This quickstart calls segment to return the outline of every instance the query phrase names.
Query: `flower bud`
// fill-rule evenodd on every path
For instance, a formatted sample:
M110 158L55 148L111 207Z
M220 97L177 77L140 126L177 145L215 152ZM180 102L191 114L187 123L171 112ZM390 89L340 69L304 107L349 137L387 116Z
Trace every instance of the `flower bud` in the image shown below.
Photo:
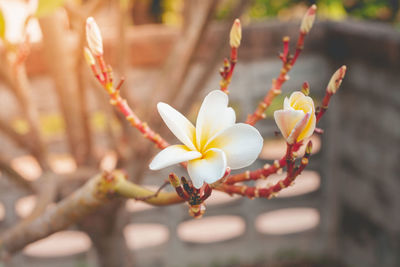
M301 92L294 92L289 98L285 98L284 102L284 106L282 110L278 110L274 112L274 117L277 125L281 132L283 136L289 144L293 144L301 141L311 136L315 130L316 122L315 109L313 100L310 97L306 96Z
M310 92L310 87L308 82L304 82L302 86L301 91L304 95L308 96Z
M86 22L86 36L88 45L90 49L94 56L99 56L103 54L103 47L102 38L99 27L98 26L93 18L94 17L89 17Z
M180 186L180 182L178 176L176 174L172 173L169 176L169 180L171 185L175 188L179 187Z
M327 88L327 92L334 95L340 86L345 75L347 67L344 65L338 69L332 76L328 84Z
M309 155L311 154L313 145L312 141L310 140L307 144L306 148L305 153Z
M240 45L241 40L242 36L241 24L239 19L236 19L233 24L230 33L230 46L233 48L238 48Z
M95 60L92 54L88 48L86 46L84 49L84 56L86 61L89 66L95 65Z
M314 4L308 9L302 20L302 22L300 28L301 33L306 34L310 31L313 25L315 18L317 6Z

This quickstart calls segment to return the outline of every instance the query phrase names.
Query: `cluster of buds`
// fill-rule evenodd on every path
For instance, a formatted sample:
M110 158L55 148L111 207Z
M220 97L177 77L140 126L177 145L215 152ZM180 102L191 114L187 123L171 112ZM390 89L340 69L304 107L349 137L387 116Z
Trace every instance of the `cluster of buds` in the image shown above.
M211 187L207 184L205 184L199 189L195 188L191 182L186 180L183 176L180 182L179 178L174 173L170 173L169 178L170 184L173 186L179 196L188 203L189 207L189 215L195 218L201 218L205 212L205 206L204 201L211 195L212 191Z

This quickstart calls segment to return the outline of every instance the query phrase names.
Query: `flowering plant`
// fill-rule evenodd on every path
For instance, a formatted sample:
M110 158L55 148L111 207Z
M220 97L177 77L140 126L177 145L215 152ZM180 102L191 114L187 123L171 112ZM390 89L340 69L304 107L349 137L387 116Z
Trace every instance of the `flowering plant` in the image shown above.
M33 147L32 154L36 156L45 173L46 185L51 185L53 190L39 189L45 197L39 218L35 214L26 222L16 226L0 238L1 250L0 255L8 255L21 249L28 244L65 228L108 203L114 198L125 197L160 206L186 202L189 206L189 214L198 219L205 213L204 201L216 190L232 195L238 195L250 198L271 198L287 187L291 186L308 164L313 143L307 140L313 133L323 133L317 126L319 121L327 110L331 98L338 90L347 69L344 65L336 71L329 82L321 106L317 108L309 95L309 84L304 83L302 90L293 93L283 101L283 109L275 111L274 116L277 126L286 142L286 152L271 165L267 164L260 168L231 174L231 170L244 168L256 161L263 145L263 138L255 127L257 123L266 117L266 111L273 101L282 91L282 85L289 79L289 75L303 49L305 37L309 34L315 20L316 6L312 5L308 10L304 17L299 30L299 36L294 53L290 53L289 44L291 40L287 36L283 38L283 50L279 57L282 62L282 68L263 99L243 123L236 122L235 110L228 106L228 90L238 59L238 51L242 41L241 25L239 19L235 20L230 32L230 58L225 60L220 72L221 78L219 89L208 93L199 110L195 126L179 112L166 103L158 103L157 107L162 119L170 130L182 144L170 145L161 135L140 119L120 93L124 79L115 85L112 68L105 61L103 47L103 40L100 29L93 18L89 17L86 22L86 37L88 47L84 49L84 57L94 76L109 96L111 105L115 106L132 126L161 150L152 160L149 166L151 170L158 170L179 163L187 170L189 181L184 177L179 178L175 173L170 173L167 181L156 191L149 190L130 181L125 171L117 170L105 171L95 176L50 209L46 209L48 194L52 199L56 197L55 183L47 161L46 154L35 120L32 106L27 106L25 112L29 120L33 142L27 143L26 147ZM266 179L272 174L282 171L286 169L286 176L277 183L263 187L250 186L245 182L253 180ZM13 71L24 74L20 64L26 57L23 49L17 49L18 55L17 60L10 65ZM85 157L80 154L80 149L71 140L71 148L75 153L76 162L81 163ZM300 160L296 161L298 151L304 144L306 148ZM161 189L169 183L176 192L166 192ZM25 187L32 191L36 190L33 185L25 182ZM21 89L22 84L15 82L15 87ZM58 83L62 84L71 80L65 79ZM63 94L59 101L66 100ZM83 93L81 104L85 104ZM90 153L90 146L88 141L87 146ZM66 107L65 115L69 114ZM61 27L55 28L54 32Z
M251 165L256 159L261 151L263 140L259 132L254 126L257 122L265 117L265 112L275 97L281 93L281 87L289 78L288 74L294 65L303 48L305 36L310 32L315 19L316 5L309 8L302 21L300 28L300 34L293 56L289 51L289 37L283 37L283 53L279 54L282 61L282 68L278 77L272 81L272 86L254 113L249 115L245 123L236 123L236 116L234 110L228 106L228 90L237 60L238 50L241 43L241 25L238 19L234 21L230 34L231 58L224 61L224 66L220 72L222 78L220 84L220 91L211 91L205 98L198 114L196 127L180 113L169 105L161 102L157 105L158 111L168 128L183 144L179 145L170 145L156 133L140 120L119 94L120 83L115 89L109 79L102 54L101 38L100 33L92 18L88 19L87 26L88 46L97 59L102 74L102 78L97 72L95 63L92 55L86 55L87 61L97 78L111 96L112 104L116 105L132 124L163 150L154 157L149 166L153 170L158 170L179 163L187 169L190 181L182 176L181 182L174 173L170 173L169 180L180 198L188 202L189 206L189 213L196 218L201 217L204 212L204 200L208 198L213 189L218 190L231 194L237 194L249 197L272 197L281 190L291 185L296 178L308 164L312 145L311 140L307 144L306 151L299 166L295 166L295 154L307 139L315 132L322 132L315 126L328 107L330 96L335 93L343 78L346 70L345 66L341 67L333 76L327 87L326 96L321 107L316 111L313 100L308 96L309 92L308 82L304 84L302 91L294 92L289 98L285 98L282 110L275 111L274 116L276 123L287 143L287 151L282 159L275 161L272 166L266 165L261 169L230 175L230 169L238 169ZM270 174L278 172L286 166L287 171L287 177L276 184L265 188L251 187L236 183L248 180L266 179ZM151 195L147 198L156 198L156 195ZM90 53L89 49L85 50L85 54Z

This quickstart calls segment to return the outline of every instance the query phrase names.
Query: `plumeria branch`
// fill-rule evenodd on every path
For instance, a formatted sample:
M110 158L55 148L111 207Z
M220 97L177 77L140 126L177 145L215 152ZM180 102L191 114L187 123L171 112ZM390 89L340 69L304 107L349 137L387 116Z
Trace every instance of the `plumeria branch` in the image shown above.
M291 144L287 143L286 159L287 171L289 177L293 176L294 167L295 162L294 161L293 148L293 144Z
M272 174L274 174L280 172L287 164L287 150L286 153L281 159L277 160L274 161L272 165L268 164L266 164L261 168L252 171L248 170L242 173L233 175L228 177L225 182L225 184L231 185L237 183L251 180L266 179ZM301 142L293 145L292 144L291 152L292 150L292 155L298 151L301 148L302 144Z
M282 159L275 161L272 166L267 165L263 168L251 172L247 171L241 174L235 175L225 178L229 175L229 171L225 176L216 183L209 186L195 188L189 180L189 182L183 177L181 181L173 174L170 175L170 183L176 189L176 194L170 195L175 201L177 196L182 201L187 201L190 207L189 211L193 217L199 217L204 213L203 202L211 193L212 188L231 193L234 184L238 182L249 180L255 180L268 177L269 175L277 172L286 166L287 172L287 177L279 184L287 186L290 185L290 181L294 180L305 166L302 162L308 161L309 153L311 153L311 141L308 145L300 167L295 167L295 161L296 153L302 145L302 141L297 139L304 132L306 125L313 118L314 120L311 133L314 131L315 125L314 105L312 103L312 113L307 112L301 121L297 123L295 128L291 130L291 134L285 137L287 140L287 150L285 155ZM159 148L164 148L169 145L165 142L160 144L161 137L157 136L151 129L144 127L145 123L142 123L133 112L119 93L123 80L114 88L111 67L107 66L104 60L103 55L101 36L97 26L94 22L88 19L88 41L90 49L85 49L85 56L95 76L103 87L109 93L111 100L111 104L117 106L127 119L149 139L156 143ZM289 38L285 37L283 41L283 52L280 56L283 64L280 75L273 83L273 88L270 90L268 99L272 100L275 95L280 92L280 87L287 79L287 73L293 66L302 50L304 38L310 30L315 17L315 4L308 11L303 20L300 30L300 35L294 56L289 53ZM221 82L221 90L227 93L227 89L234 69L237 57L237 48L239 47L241 34L240 27L240 23L237 19L234 24L231 31L231 61L225 60L225 66L221 74L223 78ZM145 201L151 200L155 201L164 195L158 191L139 197L135 196L135 199ZM255 194L261 193L261 195L271 194L285 188L282 186L275 185L275 186L259 192L253 190ZM116 186L116 192L119 192L128 197L132 197L126 189L135 185L128 184L120 187ZM309 84L304 82L301 95L306 96L309 92ZM264 101L265 110L269 104ZM256 118L255 123L260 119ZM117 184L124 184L121 181ZM242 191L244 187L240 187Z
M121 79L120 83L116 86L114 86L113 77L113 73L111 67L106 65L103 55L102 39L99 28L92 18L87 19L87 28L86 26L88 44L90 49L85 49L84 52L85 58L91 69L95 77L110 96L110 103L118 108L121 113L122 113L132 126L139 130L144 136L146 138L156 144L157 148L163 149L169 145L160 135L152 130L146 123L141 121L137 115L132 110L125 99L120 96L120 89L123 83L124 79ZM96 65L97 61L98 68Z
M253 171L248 170L242 173L233 175L226 179L226 184L232 185L236 183L251 180L266 179L268 176L277 172L283 167L288 166L288 172L293 169L287 164L292 162L295 157L295 153L301 148L303 142L298 142L291 145L287 143L287 150L285 155L280 160L276 160L273 165L266 164L264 167ZM316 114L316 122L318 123L326 111L331 97L337 90L340 86L343 78L344 78L346 70L346 66L341 66L333 75L327 87L326 94L323 101L322 106ZM301 92L305 95L309 95L309 84L304 81ZM318 134L322 134L323 130L319 128L315 128L314 132ZM292 153L292 156L289 154Z
M316 115L317 117L317 122L318 122L327 110L328 108L331 96L335 94L339 88L345 75L347 68L344 64L343 66L338 69L332 76L327 86L325 95L323 99L322 104L318 111Z
M37 191L31 182L27 180L14 169L9 163L9 162L0 155L0 170L7 174L6 177L7 177L21 188L25 190L25 191L29 193L33 193Z
M30 86L25 67L25 62L30 52L30 48L29 35L25 33L25 38L21 44L13 44L6 41L5 50L5 59L2 68L4 77L12 90L10 91L15 97L22 112L23 117L26 121L29 127L29 138L33 140L30 145L26 147L37 157L39 165L44 169L49 169L46 157L47 152L40 131L39 116L37 108L35 104L31 99L30 94ZM7 132L12 134L12 130Z
M27 122L29 127L29 132L24 136L20 135L2 121L0 123L0 127L7 135L15 140L17 144L21 145L34 155L39 165L43 171L43 175L34 183L28 182L13 169L4 162L2 162L2 169L29 193L37 193L37 200L35 206L30 214L26 219L15 225L11 228L11 232L27 221L32 219L43 212L47 205L53 201L55 197L57 188L55 180L48 161L46 147L40 131L39 112L30 94L30 85L25 66L25 62L30 52L30 48L29 35L26 34L26 27L24 27L24 41L20 44L15 44L7 43L5 53L6 56L5 65L8 70L6 74L9 76L10 85L20 107L24 118Z
M226 93L228 93L228 87L231 81L231 78L233 74L237 60L238 53L238 49L240 45L242 35L242 31L240 21L241 20L237 19L234 22L230 32L230 44L231 50L230 59L229 61L226 57L224 60L224 64L223 68L220 69L220 74L222 78L220 82L220 90Z
M203 68L196 81L192 85L187 96L185 96L183 100L177 103L181 110L185 113L189 111L192 106L192 99L198 99L199 95L203 92L206 87L207 82L208 82L214 73L215 67L219 65L220 61L223 57L219 56L224 53L225 45L225 39L222 34L215 45L212 50L208 51L210 60L208 62ZM251 1L245 0L240 0L234 2L231 10L228 16L228 20L233 20L238 17L240 17L246 10ZM227 34L232 28L231 24L223 25L222 32Z
M223 184L219 187L215 189L218 190L223 191L229 194L235 194L245 196L251 198L269 198L273 197L283 189L288 187L293 184L294 180L298 177L308 164L311 153L312 147L312 143L313 142L309 141L306 148L306 151L302 159L300 165L296 168L295 166L290 172L288 171L286 177L275 184L271 186L264 188L255 187L251 187L244 185L237 185Z
M38 152L36 147L35 146L27 136L28 135L21 135L16 132L10 125L7 121L0 118L0 131L16 144L18 147L26 150L33 154L36 157L38 157L40 153Z
M181 184L178 177L174 174L169 175L171 184L173 185L177 193L173 192L154 192L128 181L125 173L119 170L109 172L105 172L90 179L87 183L72 194L58 203L53 207L46 209L43 214L4 233L0 238L0 258L4 260L28 244L48 236L58 231L65 229L70 225L77 222L103 205L113 198L120 196L140 200L153 205L169 205L179 203L187 200L189 204L189 213L195 217L201 217L205 210L203 203L211 194L211 189L206 183L203 188L199 189L193 188L190 183L183 178ZM285 179L273 186L268 188L259 188L229 185L224 183L215 189L231 194L238 194L250 197L269 197L275 194L284 188L288 187L301 172L306 167L311 150L311 142L308 143L306 153L301 162L301 164L292 175L288 175Z
M145 201L152 198L156 198L165 187L170 183L169 181L165 181L157 190L154 194L148 196L142 197L136 197L135 200L144 201Z
M0 260L5 260L28 244L48 236L58 231L65 229L72 224L77 222L107 203L112 199L121 196L136 199L143 199L149 196L154 196L143 201L153 205L169 205L182 202L184 201L174 192L168 193L164 192L160 192L155 196L155 192L144 188L128 181L125 173L119 170L109 172L104 172L92 178L76 191L53 206L46 209L42 214L29 221L27 221L7 231L0 236Z
M288 73L293 67L298 57L303 49L305 36L308 34L312 27L313 23L315 19L316 5L312 5L308 10L303 19L301 24L299 36L294 57L289 52L289 42L290 40L288 36L283 37L283 52L280 56L282 63L282 67L279 74L277 78L272 80L271 86L268 92L265 96L263 100L259 104L256 110L253 114L248 115L246 122L251 125L255 125L258 121L266 117L265 112L272 102L277 95L281 94L281 88L284 83L289 79Z

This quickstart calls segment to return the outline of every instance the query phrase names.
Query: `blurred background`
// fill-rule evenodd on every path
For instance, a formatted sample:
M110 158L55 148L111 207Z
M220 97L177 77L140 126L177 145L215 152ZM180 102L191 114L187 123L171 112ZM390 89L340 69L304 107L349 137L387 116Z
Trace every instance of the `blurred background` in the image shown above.
M314 101L320 103L331 75L342 65L347 65L348 70L342 85L321 122L324 134L312 136L314 148L310 164L293 186L283 191L274 199L245 199L214 191L207 203L207 212L201 220L192 220L184 204L159 208L131 200L118 200L66 230L31 244L6 263L13 266L198 266L400 266L400 21L399 0L323 0L319 1L253 0L80 0L40 0L37 11L31 1L0 0L0 147L0 236L24 219L37 215L72 192L100 170L125 169L134 181L156 190L171 171L149 172L147 166L156 150L141 138L110 105L106 94L93 77L83 58L82 50L85 45L84 25L87 16L94 16L103 34L106 61L113 67L115 79L126 78L122 93L139 116L173 143L174 139L160 120L154 108L157 102L166 101L194 121L203 96L219 87L219 71L223 58L229 56L229 31L235 17L242 20L243 34L238 63L230 86L230 104L236 109L238 120L244 121L268 90L282 66L277 54L282 51L282 37L290 36L293 51L298 36L300 21L309 6L316 3L318 7L316 23L306 39L304 50L290 74L290 80L282 86L283 92L267 111L267 118L256 125L266 140L260 158L250 169L255 169L282 157L285 152L285 142L275 135L277 128L271 116L275 109L281 108L284 98L308 80ZM284 177L284 173L250 185L265 186Z

